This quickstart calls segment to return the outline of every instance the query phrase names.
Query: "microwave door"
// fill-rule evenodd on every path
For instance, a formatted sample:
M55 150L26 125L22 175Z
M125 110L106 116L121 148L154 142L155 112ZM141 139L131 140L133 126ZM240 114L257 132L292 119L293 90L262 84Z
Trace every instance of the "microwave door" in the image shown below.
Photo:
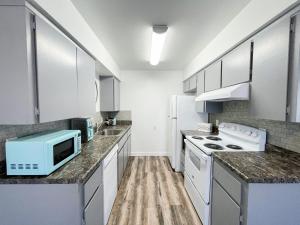
M64 141L53 146L53 164L54 166L58 164L73 154L74 154L75 148L74 138L71 138Z

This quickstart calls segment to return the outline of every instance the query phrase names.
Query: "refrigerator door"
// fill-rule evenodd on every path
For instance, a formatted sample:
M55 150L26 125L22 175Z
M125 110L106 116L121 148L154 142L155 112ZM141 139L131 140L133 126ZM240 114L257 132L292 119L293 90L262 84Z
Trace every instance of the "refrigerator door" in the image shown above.
M171 129L170 130L170 139L169 149L170 153L169 158L172 168L176 169L175 168L176 157L177 141L177 119L171 119L169 120Z
M178 127L179 131L182 130L196 130L199 122L207 122L208 120L208 115L205 113L197 113L195 109L195 96L177 96L177 110Z
M196 130L199 122L208 122L208 114L206 113L197 113L195 107L195 96L177 96L177 101L176 110L177 114L176 131L176 138L174 139L176 143L175 146L175 153L173 161L175 161L174 164L174 168L177 172L181 171L181 160L185 159L181 159L182 155L181 153L183 146L183 137L181 133L181 130Z
M170 102L170 118L173 119L177 118L177 96L173 95L172 97L171 95Z
M172 168L176 169L175 168L175 158L176 140L176 136L177 128L176 130L177 124L177 97L178 96L174 95L170 97L169 104L168 126L168 154L169 160L171 164Z
M183 138L180 130L193 130L197 129L197 124L200 122L208 122L208 117L206 113L197 113L195 109L195 96L171 96L170 101L170 109L168 119L168 154L172 167L176 172L181 171L180 161L182 146Z

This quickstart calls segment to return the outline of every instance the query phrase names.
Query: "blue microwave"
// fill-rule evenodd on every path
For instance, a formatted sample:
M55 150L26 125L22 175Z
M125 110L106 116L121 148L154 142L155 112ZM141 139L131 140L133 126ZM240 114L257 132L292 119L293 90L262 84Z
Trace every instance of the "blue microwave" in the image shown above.
M57 132L43 133L12 139L6 141L6 159L7 175L48 175L63 165L81 152L81 132L78 130L62 130Z

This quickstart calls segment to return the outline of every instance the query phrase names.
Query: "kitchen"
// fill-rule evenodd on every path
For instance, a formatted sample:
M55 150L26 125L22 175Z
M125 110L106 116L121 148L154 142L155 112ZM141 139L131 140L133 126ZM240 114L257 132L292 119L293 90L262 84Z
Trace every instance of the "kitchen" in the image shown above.
M138 1L22 0L0 0L0 72L0 225L38 225L174 224L217 225L300 225L300 138L299 75L299 20L300 2L295 0L192 1Z

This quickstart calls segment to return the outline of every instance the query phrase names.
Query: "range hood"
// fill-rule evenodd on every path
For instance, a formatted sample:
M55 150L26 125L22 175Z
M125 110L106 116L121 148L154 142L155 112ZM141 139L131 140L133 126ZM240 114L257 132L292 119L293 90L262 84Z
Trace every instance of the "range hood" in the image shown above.
M250 83L243 83L239 84L211 91L201 94L194 100L197 101L209 101L220 102L236 100L249 100Z

